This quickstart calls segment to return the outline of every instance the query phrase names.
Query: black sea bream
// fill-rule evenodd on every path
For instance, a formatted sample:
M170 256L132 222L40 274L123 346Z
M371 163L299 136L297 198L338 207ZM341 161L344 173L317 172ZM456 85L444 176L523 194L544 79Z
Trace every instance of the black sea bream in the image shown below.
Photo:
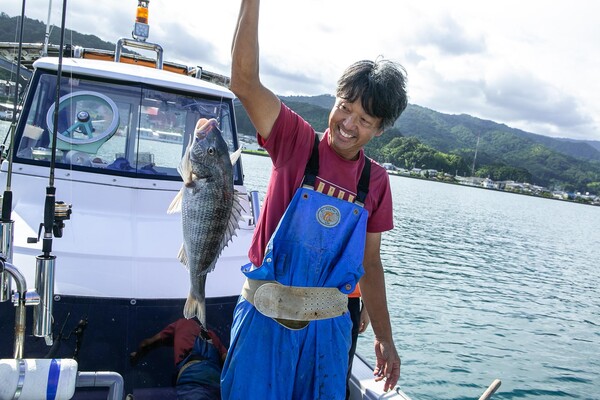
M183 187L168 208L170 213L180 210L182 214L183 242L178 258L189 269L191 287L184 309L184 317L189 318L196 316L204 325L205 321L205 286L207 274L214 269L216 261L221 252L235 234L241 215L241 206L238 199L238 193L234 190L232 165L240 155L239 150L230 157L227 145L222 136L215 119L200 119L196 125L195 134L191 139L178 168L179 172L183 179Z

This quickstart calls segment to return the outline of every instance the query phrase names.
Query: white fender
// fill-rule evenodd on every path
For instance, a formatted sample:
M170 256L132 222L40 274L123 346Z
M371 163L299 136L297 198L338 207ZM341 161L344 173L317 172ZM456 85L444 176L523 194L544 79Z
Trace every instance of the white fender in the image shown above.
M11 400L15 398L22 400L56 400L71 399L74 395L77 378L78 363L72 359L0 359L0 400Z

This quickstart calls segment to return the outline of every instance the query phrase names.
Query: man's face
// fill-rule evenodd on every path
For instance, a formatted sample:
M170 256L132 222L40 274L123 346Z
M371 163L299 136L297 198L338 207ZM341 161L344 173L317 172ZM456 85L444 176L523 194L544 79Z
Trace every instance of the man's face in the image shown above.
M384 132L381 128L381 118L374 117L366 113L361 104L359 99L352 103L340 98L336 98L336 102L329 116L330 144L334 150L343 158L350 160L356 159L361 148L369 142L374 137L379 136Z

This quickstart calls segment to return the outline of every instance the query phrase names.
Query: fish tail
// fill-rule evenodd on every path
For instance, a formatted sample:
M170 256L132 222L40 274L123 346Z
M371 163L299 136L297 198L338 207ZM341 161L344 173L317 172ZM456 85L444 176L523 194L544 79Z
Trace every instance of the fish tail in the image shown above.
M199 278L199 285L198 296L194 295L191 291L185 303L183 313L185 318L188 319L193 318L195 315L204 327L205 326L206 320L205 290L206 275L204 275Z
M196 316L200 322L205 325L206 314L205 309L205 299L199 300L195 298L190 294L187 299L184 308L183 314L186 319L190 319Z

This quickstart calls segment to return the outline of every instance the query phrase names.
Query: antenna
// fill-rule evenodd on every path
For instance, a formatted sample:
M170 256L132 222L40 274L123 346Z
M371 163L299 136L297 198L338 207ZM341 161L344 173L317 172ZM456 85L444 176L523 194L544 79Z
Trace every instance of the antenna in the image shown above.
M48 53L48 49L50 34L50 30L51 28L50 23L52 4L52 0L49 0L48 13L46 26L46 30L44 40L44 45L42 55L47 57Z
M477 155L478 151L478 148L480 140L480 134L478 134L477 140L474 157L472 167L471 175L473 178L475 168Z

